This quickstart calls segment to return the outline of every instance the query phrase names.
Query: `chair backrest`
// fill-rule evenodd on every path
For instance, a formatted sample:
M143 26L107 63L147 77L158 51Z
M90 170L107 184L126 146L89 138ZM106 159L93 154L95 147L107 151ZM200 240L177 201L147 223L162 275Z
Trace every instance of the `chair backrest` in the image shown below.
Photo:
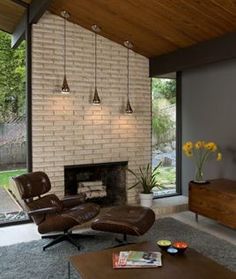
M12 178L16 185L19 192L20 196L24 201L25 205L24 207L26 211L30 211L40 209L51 207L56 207L59 213L63 209L63 205L56 195L52 194L45 195L41 197L44 194L50 191L51 185L49 178L46 173L42 172L33 172L31 173L25 174ZM45 220L45 214L37 214L31 216L33 220L36 224L39 224Z
M15 182L18 189L20 195L23 200L31 199L35 197L39 197L44 194L50 191L51 187L51 184L49 178L46 173L42 172L31 172L33 173L24 174L16 177L12 177Z

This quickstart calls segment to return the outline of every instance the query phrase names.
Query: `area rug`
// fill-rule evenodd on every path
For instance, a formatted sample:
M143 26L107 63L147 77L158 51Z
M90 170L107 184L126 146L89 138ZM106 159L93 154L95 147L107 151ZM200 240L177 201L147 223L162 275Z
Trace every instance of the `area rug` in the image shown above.
M115 245L114 235L102 233L98 233L95 238L83 239L80 242L83 247L81 251L79 251L69 243L65 242L51 248L43 252L42 247L48 240L35 241L8 246L0 247L0 279L67 279L67 263L70 256L90 251L94 251L110 247ZM188 242L192 248L221 264L236 272L236 247L226 241L217 238L207 233L198 230L190 226L171 218L164 218L156 221L150 231L142 237L129 239L132 241L150 240L155 241L159 239L184 240ZM76 271L72 270L71 279L80 278Z

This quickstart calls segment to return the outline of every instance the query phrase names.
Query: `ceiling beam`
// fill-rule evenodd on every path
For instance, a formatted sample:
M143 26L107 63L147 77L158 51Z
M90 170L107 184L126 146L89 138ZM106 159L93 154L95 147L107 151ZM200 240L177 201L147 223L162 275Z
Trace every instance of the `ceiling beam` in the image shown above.
M27 21L27 16L25 12L24 14L14 31L12 35L12 39L11 44L12 48L16 48L21 42L25 37L26 24L33 24L37 23L40 18L44 13L47 9L52 0L33 0L29 6L28 5L29 13L29 18Z
M29 4L21 0L10 0L13 2L25 8L28 8Z
M160 75L173 72L182 71L191 68L207 64L229 59L236 58L236 33L230 33L223 36L214 39L199 43L190 47L185 48L177 50L173 52L155 57L151 57L149 60L149 71L150 77L154 77Z
M34 24L38 22L38 21L47 9L49 6L52 0L33 0L30 5L29 18L29 22L30 24Z
M25 35L25 31L27 23L26 11L23 16L15 29L12 35L11 40L11 47L13 48L17 48L23 39L24 39Z

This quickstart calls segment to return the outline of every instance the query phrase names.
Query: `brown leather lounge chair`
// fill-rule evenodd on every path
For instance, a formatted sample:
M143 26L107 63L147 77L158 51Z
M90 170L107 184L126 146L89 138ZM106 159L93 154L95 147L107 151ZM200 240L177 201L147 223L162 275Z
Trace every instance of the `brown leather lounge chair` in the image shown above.
M21 197L24 201L29 215L37 225L39 233L44 234L55 232L64 232L61 234L42 236L42 238L54 238L51 242L43 247L43 250L60 242L66 240L73 244L79 249L79 246L74 239L77 238L81 235L71 233L71 229L75 226L82 224L92 219L98 214L100 209L98 205L91 203L85 203L84 197L80 195L64 197L61 201L56 195L52 194L42 195L50 191L51 185L49 178L44 172L33 172L28 174L24 174L13 178L15 182Z

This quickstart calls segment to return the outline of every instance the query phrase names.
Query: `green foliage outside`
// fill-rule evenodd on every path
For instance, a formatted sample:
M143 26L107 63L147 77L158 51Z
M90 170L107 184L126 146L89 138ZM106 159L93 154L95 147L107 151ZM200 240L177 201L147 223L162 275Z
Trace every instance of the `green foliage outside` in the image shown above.
M174 128L175 123L174 122L167 113L164 112L164 108L176 103L176 82L175 80L154 78L152 81L152 125L153 133L156 137L158 139L160 138L167 133L170 129Z
M172 185L176 183L176 169L173 167L163 167L159 169L159 174L157 176L157 180L160 185L164 188L167 186L165 185Z
M20 175L24 173L26 173L26 169L20 169L18 170L4 171L0 172L0 187L8 188L9 186L9 182L10 178L16 176Z
M168 100L170 104L175 104L176 100L176 83L175 79L169 79L153 78L152 81L152 95L154 100L164 98Z
M23 43L16 49L11 49L11 36L4 32L0 31L0 123L6 122L10 119L24 115L25 101L25 44Z
M156 137L158 138L162 135L163 135L168 132L168 130L174 127L174 123L173 122L168 115L160 113L153 117L152 122L152 128L155 135L156 133Z

